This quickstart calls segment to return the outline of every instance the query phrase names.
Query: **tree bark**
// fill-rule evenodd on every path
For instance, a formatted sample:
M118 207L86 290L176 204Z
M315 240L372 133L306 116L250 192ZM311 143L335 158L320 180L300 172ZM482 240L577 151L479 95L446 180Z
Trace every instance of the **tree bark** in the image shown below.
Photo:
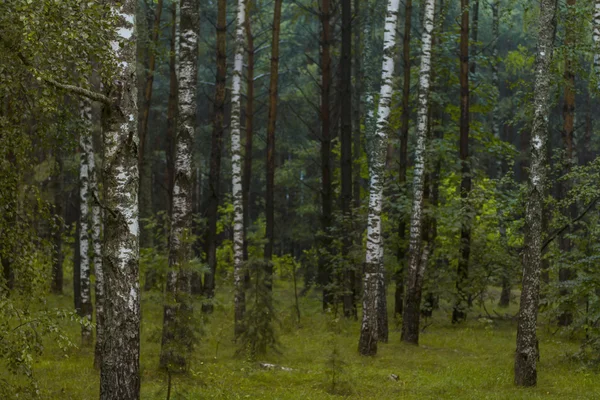
M226 0L218 0L217 31L217 67L214 106L214 117L211 150L209 181L209 197L207 211L208 215L207 254L209 270L204 279L204 295L208 301L202 305L202 311L206 313L212 313L213 309L212 300L214 296L217 260L216 256L217 244L217 232L218 208L220 197L220 183L221 163L224 129L225 89L226 79L226 35L227 31L226 10L227 4Z
M64 164L62 158L62 154L58 151L58 147L55 155L56 159L57 172L55 177L54 186L54 212L56 223L56 229L54 233L54 250L52 268L52 276L51 291L55 294L63 294L63 267L64 255L62 250L63 242L62 238L64 231L64 204L65 197L63 193L64 189Z
M192 251L192 242L191 238L192 228L193 168L193 139L195 134L198 64L198 32L200 20L197 0L180 0L180 11L176 22L179 26L178 81L179 85L178 98L178 127L175 139L174 172L171 207L171 227L169 243L169 270L167 276L167 301L164 306L163 332L160 363L162 368L174 368L185 369L187 365L187 356L191 350L193 334L190 330L192 307L189 297L191 290L190 282L191 274L187 266L191 259Z
M404 190L406 183L406 178L408 154L409 119L410 117L409 107L410 95L410 72L411 68L410 49L410 44L412 25L412 0L406 0L403 43L403 75L402 108L400 148L399 186ZM405 248L406 222L404 216L401 216L398 228L399 241L397 258L398 262L398 269L395 274L395 308L394 313L399 316L403 314L404 288L404 268L406 255Z
M91 299L90 270L89 243L89 207L90 203L89 194L89 166L88 166L92 144L91 127L91 103L86 99L81 102L81 114L83 122L83 127L80 136L79 195L79 205L80 209L79 222L80 284L80 293L81 299L80 312L80 316L88 321L88 324L81 326L81 335L82 345L86 347L92 345L92 328L91 326L93 309Z
M392 93L392 79L394 71L394 50L396 46L396 33L399 5L399 0L388 0L384 32L380 96L376 127L373 136L369 138L369 146L370 160L369 164L370 176L370 190L367 239L364 275L363 313L359 346L359 354L367 356L377 354L377 341L387 341L387 319L382 318L382 304L385 304L385 298L380 298L385 295L383 269L383 237L381 227L381 215L383 199L383 190L387 144L389 127L389 118ZM385 327L380 326L381 322L385 322ZM385 337L381 337L381 333L386 333Z
M358 24L357 29L354 29L354 61L353 65L354 69L354 86L355 112L352 114L354 119L353 124L354 133L353 134L353 181L352 185L353 189L353 207L359 209L361 202L361 174L360 176L361 167L360 163L362 151L361 134L361 116L364 112L361 101L361 97L363 88L362 55L361 35L362 25ZM361 0L354 0L354 20L360 20L360 4Z
M271 48L272 50L270 68L269 101L267 130L266 163L266 242L264 252L264 257L268 264L266 274L268 282L266 286L271 287L272 283L272 267L271 262L273 253L274 237L274 198L275 150L275 133L277 114L278 74L279 70L279 43L281 16L282 0L275 0L274 5L273 27Z
M453 310L452 323L463 322L467 316L467 309L470 304L470 295L468 291L468 273L470 252L471 222L471 208L469 202L469 197L471 190L471 170L469 157L470 105L469 68L469 0L461 0L462 16L461 20L460 55L460 144L461 178L460 191L463 213L462 218L456 286L456 299Z
M423 279L428 258L428 243L423 244L423 225L424 191L427 157L427 148L429 93L431 77L432 34L434 29L435 7L435 0L427 0L425 4L422 39L422 47L421 64L419 74L419 87L417 141L415 152L415 162L413 184L413 202L410 226L408 273L408 283L402 330L402 340L408 343L418 344L419 334L420 308L421 303Z
M241 92L245 42L245 34L246 0L238 0L237 6L234 65L232 83L231 139L232 169L232 191L234 214L233 237L234 279L234 332L236 337L244 331L243 324L245 309L244 272L243 268L244 256L244 212L242 178L241 118Z
M153 85L156 69L156 57L158 50L160 34L161 30L160 25L163 6L163 0L157 0L154 15L154 19L150 41L151 48L148 52L148 70L144 86L142 112L139 131L140 143L140 147L138 151L138 156L140 176L140 218L144 219L152 217L152 197L153 193L151 185L152 175L152 168L150 157L151 153L148 147L148 127L153 91ZM143 222L141 226L140 243L140 247L153 247L153 232L145 228Z
M542 221L543 205L547 175L547 160L546 147L548 136L548 119L550 103L551 76L550 69L552 58L556 25L556 0L542 0L538 25L538 38L535 68L534 105L534 116L532 128L531 153L531 165L529 177L526 211L525 247L523 261L523 278L520 307L518 320L517 343L515 357L515 385L520 386L535 386L537 382L537 372L538 342L536 334L539 297L539 282L541 266L542 244Z
M333 294L330 287L332 283L332 276L331 263L328 256L331 251L332 201L331 160L331 124L330 117L331 65L330 46L331 42L330 9L330 0L321 0L321 11L320 15L321 29L321 101L320 112L321 130L320 147L321 159L321 228L319 264L319 283L323 288L322 306L325 311L334 301Z
M118 19L117 30L111 44L115 57L119 62L115 77L108 90L112 105L109 109L104 132L105 159L103 175L104 179L105 228L103 261L106 294L105 315L105 336L100 377L100 400L138 400L140 395L139 355L140 343L139 241L139 222L138 197L139 181L138 164L137 105L135 16L136 2L132 0L111 1L113 15Z

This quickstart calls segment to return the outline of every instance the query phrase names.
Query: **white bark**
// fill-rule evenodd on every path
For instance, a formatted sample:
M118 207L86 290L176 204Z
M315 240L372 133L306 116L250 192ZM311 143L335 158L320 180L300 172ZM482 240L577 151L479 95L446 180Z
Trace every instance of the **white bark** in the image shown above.
M137 117L136 40L135 31L136 0L115 0L110 2L112 12L118 22L111 46L118 67L108 89L111 100L103 137L104 145L104 176L105 233L102 265L105 279L106 300L105 307L105 339L102 358L100 380L100 400L138 400L140 395L139 357L140 337L139 245L138 189L139 185Z
M231 142L232 166L232 189L234 213L233 233L234 278L235 296L234 294L236 332L239 332L241 321L244 313L243 280L244 275L242 266L243 262L244 220L242 181L241 119L241 90L245 41L245 31L244 27L246 14L245 5L245 0L238 0L237 9L234 64L232 81Z
M368 139L371 154L369 166L370 178L370 188L368 222L364 280L363 313L359 351L364 355L373 355L377 352L378 330L378 314L377 309L383 281L383 247L381 225L381 215L383 199L383 189L385 169L385 161L388 137L390 106L392 98L392 79L394 71L394 50L396 46L396 30L400 0L388 0L384 31L383 56L381 79L381 86L376 127L372 138Z
M435 0L426 0L424 7L424 18L423 23L421 64L419 74L419 84L417 128L417 142L415 152L415 161L413 183L413 201L410 226L408 272L408 286L405 315L402 336L404 341L418 343L420 307L422 282L426 267L426 262L428 258L428 246L422 251L422 240L425 172L427 160L427 150L429 97L431 78L432 35L434 27Z
M89 233L89 203L90 197L89 193L90 189L89 184L89 158L91 151L91 116L91 104L89 100L85 99L81 103L82 128L80 134L80 159L79 180L80 202L80 214L79 219L80 227L79 231L80 273L81 316L87 320L88 324L82 326L82 344L86 346L91 344L92 338L92 330L91 326L92 312L90 281Z

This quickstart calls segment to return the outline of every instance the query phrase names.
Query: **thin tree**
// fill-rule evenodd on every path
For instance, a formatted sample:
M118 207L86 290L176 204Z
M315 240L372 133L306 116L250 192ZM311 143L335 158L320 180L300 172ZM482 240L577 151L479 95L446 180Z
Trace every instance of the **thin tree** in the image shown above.
M394 50L396 46L396 33L399 5L399 0L389 0L387 4L383 43L383 57L381 77L381 86L376 128L374 134L369 139L369 157L370 187L367 240L364 273L363 315L358 350L361 355L369 356L377 354L377 344L382 327L378 326L380 321L379 314L380 303L386 300L381 299L384 279L383 274L383 237L381 227L381 215L383 200L383 190L387 144L388 138L390 108L392 95L392 79L394 71Z
M429 95L431 79L432 36L434 27L435 9L435 0L427 0L425 4L422 39L421 60L419 75L419 86L417 136L417 142L415 152L415 162L413 184L413 202L410 226L408 273L408 285L406 297L406 306L403 317L402 340L409 343L418 344L419 334L420 309L421 303L423 279L427 264L429 247L427 243L422 243L425 178L427 159L427 144L429 109Z
M470 107L470 99L469 76L470 69L469 58L469 0L461 0L460 50L460 136L459 151L461 166L461 174L460 193L462 205L461 228L456 286L457 295L452 314L452 322L457 323L465 320L470 299L467 286L470 251L471 225L469 198L471 190L471 171L469 157Z
M363 88L362 53L361 31L363 30L363 25L358 24L354 30L354 60L353 64L354 70L354 96L355 112L352 114L354 119L353 124L354 133L353 134L353 146L352 150L353 162L353 204L354 208L359 208L361 203L361 179L360 170L361 172L360 162L362 151L362 142L361 117L364 113L364 109L362 106L361 97ZM361 0L354 0L354 4L353 17L354 21L359 20L360 16L360 4Z
M244 55L245 35L246 0L238 0L237 7L234 63L232 84L231 127L232 181L232 192L234 212L233 237L234 281L234 313L235 325L234 329L236 336L243 332L243 321L245 310L244 274L243 268L244 254L244 209L242 179L241 119L241 91Z
M82 346L90 346L92 343L92 328L91 324L93 309L91 297L89 245L89 206L90 202L89 173L89 165L90 150L92 139L91 133L92 123L92 112L91 103L88 99L84 99L81 103L82 129L80 133L80 141L79 190L80 201L79 204L80 208L79 223L80 283L80 293L81 299L80 312L80 316L89 322L81 326Z
M111 46L118 64L114 80L106 85L110 100L103 137L105 154L103 173L104 183L105 230L103 260L106 293L105 314L106 318L104 343L100 377L100 400L139 400L140 394L139 354L140 344L139 238L138 201L139 176L138 172L137 97L136 66L136 38L134 30L136 10L136 1L130 0L111 1L112 14L118 19L117 28Z
M409 109L411 68L410 47L412 24L412 0L406 0L403 42L403 78L402 101L402 109L400 147L399 182L400 187L403 188L406 184L406 180L408 161L408 142L410 113ZM394 275L396 285L395 292L395 304L394 311L395 315L403 315L404 287L405 283L404 278L405 248L406 223L405 218L400 218L398 229L399 238L397 260L398 258L398 268Z
M226 45L227 23L226 18L227 0L218 0L217 5L217 50L217 67L214 106L213 132L211 142L211 148L209 180L209 195L207 211L208 215L207 252L209 271L205 276L204 283L204 295L208 301L202 305L202 312L212 313L213 307L211 300L214 296L217 260L216 256L217 244L217 232L218 208L220 197L220 186L221 164L224 129L225 95L226 73L227 68L226 59Z
M542 223L543 205L547 175L547 157L546 148L548 137L548 118L550 106L551 75L550 68L552 60L556 25L556 16L557 0L541 0L538 26L538 40L536 52L534 93L533 102L534 114L530 146L531 156L525 220L526 224L525 235L525 245L523 261L523 279L518 324L514 371L515 384L519 386L535 386L537 382L538 341L536 332L539 298L542 246Z
M596 76L598 88L596 89L600 90L600 0L595 0L594 6L593 27L593 33L592 35L595 47L594 56L594 71Z
M277 116L277 100L278 86L279 64L279 43L281 16L282 0L275 0L274 4L273 27L272 33L270 73L269 94L268 119L267 127L266 166L266 206L265 210L266 218L266 242L264 250L264 258L269 264L267 273L268 285L271 288L272 276L272 267L271 262L273 253L274 241L274 198L275 150L275 132Z

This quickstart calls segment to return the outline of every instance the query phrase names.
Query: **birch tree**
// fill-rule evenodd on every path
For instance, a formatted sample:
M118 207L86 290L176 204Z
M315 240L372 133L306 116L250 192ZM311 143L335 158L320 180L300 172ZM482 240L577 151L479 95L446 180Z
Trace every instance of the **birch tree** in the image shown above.
M550 105L551 76L550 69L552 60L556 25L556 16L557 0L542 0L540 4L540 12L538 24L538 40L536 52L534 94L534 115L532 129L530 151L530 168L525 219L526 224L524 245L522 292L520 302L514 372L516 386L535 386L537 382L537 368L538 344L536 331L538 310L542 247L542 216L547 174L547 161L546 146L548 138L548 125Z
M179 124L175 139L174 176L172 195L171 230L169 244L169 270L167 278L167 301L164 307L164 316L161 361L161 366L169 368L173 365L183 369L187 363L186 357L191 349L193 333L189 331L190 327L191 305L189 301L191 273L186 269L186 264L190 261L192 252L192 243L191 239L192 223L193 170L192 166L194 129L196 121L196 95L198 68L198 45L199 9L197 0L180 0L179 25L178 90Z
M102 264L104 268L106 296L105 311L105 338L100 377L100 400L137 400L140 396L139 356L140 338L139 244L138 195L139 180L137 151L139 139L137 135L137 110L136 45L135 26L136 0L120 0L110 2L113 15L118 18L117 28L111 45L114 57L117 61L116 72L112 81L108 83L110 102L103 136L105 155L103 168L104 186L105 225L104 248Z
M431 79L432 36L434 27L435 9L435 0L427 0L425 4L423 25L421 62L419 74L418 118L417 125L417 142L415 152L415 161L413 183L413 201L411 217L408 259L408 286L406 298L406 306L403 317L402 340L409 343L418 344L419 334L420 309L422 292L423 278L427 264L429 247L427 243L422 243L425 174L427 159L426 151L429 121L429 95Z
M81 303L80 314L88 323L81 326L82 344L87 347L92 344L92 329L91 325L92 315L92 309L90 283L89 231L89 193L90 189L89 180L89 159L91 151L91 126L92 112L90 100L84 99L81 103L82 129L80 133L80 144L79 188L80 206L79 227L80 279L80 289Z
M232 83L231 140L232 166L232 184L234 215L233 235L234 283L235 332L236 336L243 331L242 321L244 317L245 307L244 278L243 264L244 260L244 209L242 179L241 123L241 90L245 44L245 34L246 0L238 0L237 8L234 63Z
M383 187L388 136L390 107L392 96L392 79L394 71L394 50L396 46L396 29L399 7L399 0L388 0L384 30L383 57L381 79L381 87L375 132L369 140L370 161L369 165L370 181L370 188L366 253L364 272L363 295L363 313L359 346L359 354L364 355L375 355L377 351L377 343L379 339L378 314L379 302L386 299L380 299L382 289L383 277L383 248L381 224L381 215L383 199Z

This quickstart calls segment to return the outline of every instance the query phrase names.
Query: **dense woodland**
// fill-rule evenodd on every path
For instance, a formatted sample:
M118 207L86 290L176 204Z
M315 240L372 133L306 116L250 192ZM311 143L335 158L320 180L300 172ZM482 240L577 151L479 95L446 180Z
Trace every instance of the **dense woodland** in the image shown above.
M0 399L55 399L328 398L597 398L600 388L600 140L596 111L600 105L600 0L20 0L3 0L0 9Z

